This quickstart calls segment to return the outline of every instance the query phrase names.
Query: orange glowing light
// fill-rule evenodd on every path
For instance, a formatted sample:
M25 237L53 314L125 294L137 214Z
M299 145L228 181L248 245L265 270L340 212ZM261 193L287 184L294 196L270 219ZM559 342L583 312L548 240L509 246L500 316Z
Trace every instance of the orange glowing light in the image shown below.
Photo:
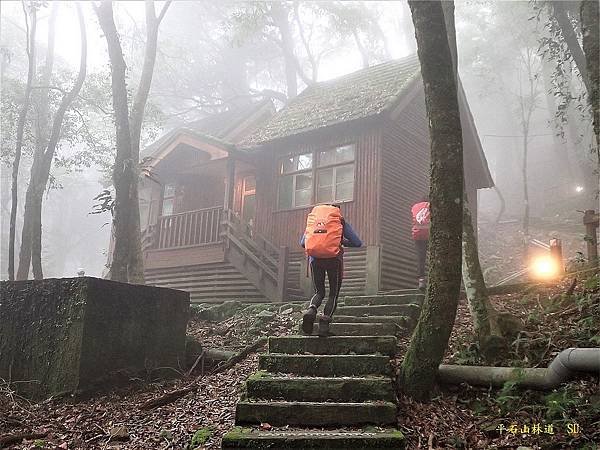
M551 257L543 256L544 257L539 257L533 260L531 267L531 271L536 278L548 279L556 277L558 274L558 268L556 263Z

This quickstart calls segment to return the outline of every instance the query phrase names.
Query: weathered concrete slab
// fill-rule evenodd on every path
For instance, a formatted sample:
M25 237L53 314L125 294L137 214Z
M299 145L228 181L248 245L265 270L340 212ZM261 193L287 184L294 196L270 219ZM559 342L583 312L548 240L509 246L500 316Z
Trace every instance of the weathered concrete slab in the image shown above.
M276 354L272 353L270 354L264 354L259 356L259 369L274 373L291 373L300 375L319 376L344 376L367 375L391 375L390 358L386 356L368 355L294 355Z
M247 379L246 385L246 391L248 399L257 400L276 400L312 402L323 402L327 401L346 402L381 401L394 402L396 398L394 386L390 377L284 377L279 377L263 372L258 372Z
M420 312L420 305L409 304L407 305L384 305L362 306L341 306L336 309L336 313L340 315L363 316L375 315L404 316L408 316L413 318L417 318Z
M346 297L344 300L344 306L354 306L377 305L402 305L414 303L415 304L421 304L424 297L422 294L404 294L400 295L384 295L372 296Z
M178 368L184 361L186 327L189 315L189 294L183 291L122 283L88 277L33 281L0 282L0 378L28 382L15 384L23 394L36 397L89 388L118 371L142 372L159 367Z
M330 332L336 336L394 336L402 330L397 325L391 322L379 323L344 323L332 322L330 325ZM313 329L313 334L318 334L318 323L315 323Z
M269 337L269 351L274 353L297 354L342 354L379 354L391 356L395 354L396 350L397 339L392 336L333 336L325 338L320 338L316 336L288 336L284 337Z
M340 432L330 431L315 433L299 431L267 432L237 427L225 435L222 442L222 449L226 450L239 449L309 449L337 450L360 449L396 449L400 450L406 448L405 436L399 431L395 430L376 432Z
M274 426L296 425L309 426L327 426L342 425L347 426L371 424L382 425L392 424L396 422L396 404L387 402L367 403L328 403L306 402L258 402L240 401L237 406L236 413L236 424L253 424L268 423Z

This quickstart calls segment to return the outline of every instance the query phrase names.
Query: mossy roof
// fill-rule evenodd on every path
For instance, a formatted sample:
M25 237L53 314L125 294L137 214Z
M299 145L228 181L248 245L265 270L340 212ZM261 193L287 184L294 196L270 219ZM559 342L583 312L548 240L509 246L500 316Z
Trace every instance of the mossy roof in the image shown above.
M340 123L377 115L393 107L406 91L411 81L420 75L420 65L416 55L389 61L331 80L317 83L310 86L269 119L266 123L240 142L241 147L253 147L277 139Z

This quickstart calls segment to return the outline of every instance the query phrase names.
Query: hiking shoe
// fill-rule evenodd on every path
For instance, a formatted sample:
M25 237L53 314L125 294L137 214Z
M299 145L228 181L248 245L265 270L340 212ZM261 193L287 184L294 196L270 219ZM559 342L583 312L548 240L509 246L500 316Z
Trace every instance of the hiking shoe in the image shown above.
M320 318L319 323L318 332L318 336L323 337L331 336L333 335L329 330L331 319L328 317L324 316Z
M420 278L419 277L418 284L418 289L421 290L425 290L427 285L427 281L426 278L422 278L424 277Z
M310 306L305 312L303 316L302 326L302 330L306 335L311 335L313 331L313 328L317 313L316 307Z

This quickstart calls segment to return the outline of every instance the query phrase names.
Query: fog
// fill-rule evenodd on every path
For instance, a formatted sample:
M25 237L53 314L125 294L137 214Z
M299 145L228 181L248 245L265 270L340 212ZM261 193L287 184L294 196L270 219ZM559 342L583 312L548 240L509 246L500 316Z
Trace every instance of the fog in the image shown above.
M524 211L523 158L527 147L527 178L532 234L546 240L567 221L573 224L568 231L558 231L553 234L572 240L567 257L572 257L584 247L580 210L597 209L597 157L592 153L593 129L582 80L573 62L565 59L559 64L564 78L556 81L557 60L543 55L542 42L550 36L548 12L528 2L456 1L456 26L460 76L496 188L479 191L479 228L492 234L498 222L515 225L510 231L518 234ZM263 99L266 92L287 93L286 70L279 30L268 13L269 5L258 2L225 2L205 1L173 1L160 27L156 63L142 131L142 149L178 126L234 107L243 101ZM98 23L93 2L82 2L88 37L88 73L81 96L89 100L67 115L72 124L60 144L52 167L49 187L44 195L42 222L42 263L46 277L75 276L80 268L93 277L105 275L110 237L111 213L91 214L98 194L111 186L110 169L114 159L114 125L111 115L110 70L106 41ZM385 61L413 54L417 46L407 2L284 2L297 66L295 76L300 94L309 83L326 81ZM26 28L21 2L1 2L2 93L1 222L1 279L7 278L11 166L14 155L16 112L27 75ZM73 2L50 2L39 10L36 44L38 72L42 69L47 49L50 9L58 4L53 83L68 87L76 76L80 54L79 26ZM139 81L143 60L146 28L143 2L114 2L114 13L127 65L127 86L133 93ZM17 258L23 221L23 209L33 154L35 117L29 114L19 178L19 207L16 226ZM276 108L283 108L280 94L271 96ZM566 87L571 100L565 105ZM156 2L158 12L165 2ZM515 268L506 268L497 278ZM492 263L483 255L484 265ZM492 252L484 245L481 252Z

